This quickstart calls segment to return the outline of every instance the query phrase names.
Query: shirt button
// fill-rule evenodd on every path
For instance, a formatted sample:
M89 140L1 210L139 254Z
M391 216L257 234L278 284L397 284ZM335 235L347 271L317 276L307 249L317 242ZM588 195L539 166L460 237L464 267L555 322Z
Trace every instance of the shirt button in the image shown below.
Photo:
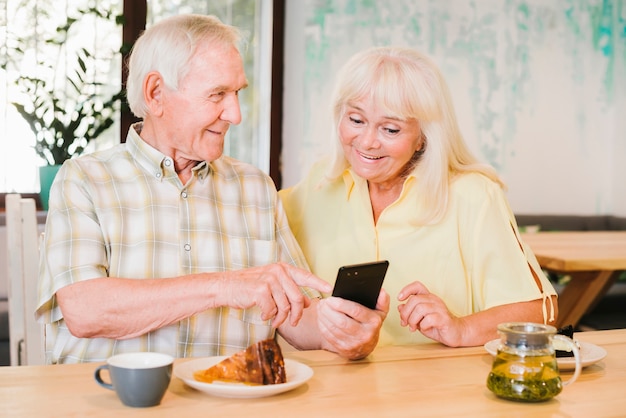
M187 192L185 191L183 191L181 195L183 199L186 199L188 196Z
M186 250L184 251L189 251L191 250L191 246L189 244L185 244L184 249Z
M172 161L168 158L167 157L164 161L164 165L169 167L171 165Z
M157 172L156 175L157 178L161 178L162 174L159 172Z

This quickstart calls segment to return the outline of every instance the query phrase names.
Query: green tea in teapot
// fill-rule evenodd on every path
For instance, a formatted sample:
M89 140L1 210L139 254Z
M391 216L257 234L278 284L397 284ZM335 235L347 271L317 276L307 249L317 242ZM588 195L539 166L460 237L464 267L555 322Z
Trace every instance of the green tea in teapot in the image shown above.
M517 355L502 351L498 351L487 381L487 387L496 395L503 398L522 401L535 402L547 400L559 394L563 388L561 379L559 375L557 363L553 355L530 356L522 359Z
M560 393L565 385L574 382L580 373L581 366L579 353L573 341L565 336L556 335L556 328L548 325L531 323L513 322L498 325L498 331L501 336L500 344L487 379L487 388L499 397L510 400L529 402L537 402L549 400ZM557 340L568 345L573 351L576 361L576 370L574 376L564 383L560 376L553 341Z

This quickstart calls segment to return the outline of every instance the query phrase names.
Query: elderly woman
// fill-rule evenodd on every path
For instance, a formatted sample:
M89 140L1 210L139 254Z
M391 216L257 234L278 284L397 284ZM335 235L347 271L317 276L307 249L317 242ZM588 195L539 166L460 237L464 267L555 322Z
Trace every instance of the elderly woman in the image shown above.
M411 49L395 47L377 47L355 54L339 73L333 105L335 141L333 155L315 165L305 179L295 186L280 192L290 225L314 273L331 283L341 265L386 259L390 262L384 289L391 297L392 304L381 331L379 344L409 344L434 340L450 346L480 345L497 336L497 324L509 321L528 321L555 324L557 312L556 292L541 270L529 247L522 242L515 219L503 191L504 186L493 168L478 161L469 150L461 135L447 86L438 68L428 57Z

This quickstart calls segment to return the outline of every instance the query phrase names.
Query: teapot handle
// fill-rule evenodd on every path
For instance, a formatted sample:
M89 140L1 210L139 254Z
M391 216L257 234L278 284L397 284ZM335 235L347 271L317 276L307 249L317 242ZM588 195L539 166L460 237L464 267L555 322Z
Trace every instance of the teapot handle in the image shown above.
M563 335L558 334L553 336L553 339L557 339L565 343L570 347L572 352L574 355L576 365L574 373L572 377L563 383L563 387L570 384L577 380L581 372L582 366L581 356L578 348L575 342L570 338Z

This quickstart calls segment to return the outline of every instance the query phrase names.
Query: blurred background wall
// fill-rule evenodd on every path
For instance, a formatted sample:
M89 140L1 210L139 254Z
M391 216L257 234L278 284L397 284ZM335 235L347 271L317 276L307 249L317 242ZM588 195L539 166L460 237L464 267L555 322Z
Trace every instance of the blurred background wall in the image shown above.
M328 148L330 125L329 101L336 71L352 54L370 46L395 44L414 47L432 56L439 65L449 84L464 136L477 156L495 166L509 186L508 195L514 212L552 214L603 214L626 215L626 0L412 0L376 1L340 0L286 0L286 26L282 171L284 187L295 184Z

